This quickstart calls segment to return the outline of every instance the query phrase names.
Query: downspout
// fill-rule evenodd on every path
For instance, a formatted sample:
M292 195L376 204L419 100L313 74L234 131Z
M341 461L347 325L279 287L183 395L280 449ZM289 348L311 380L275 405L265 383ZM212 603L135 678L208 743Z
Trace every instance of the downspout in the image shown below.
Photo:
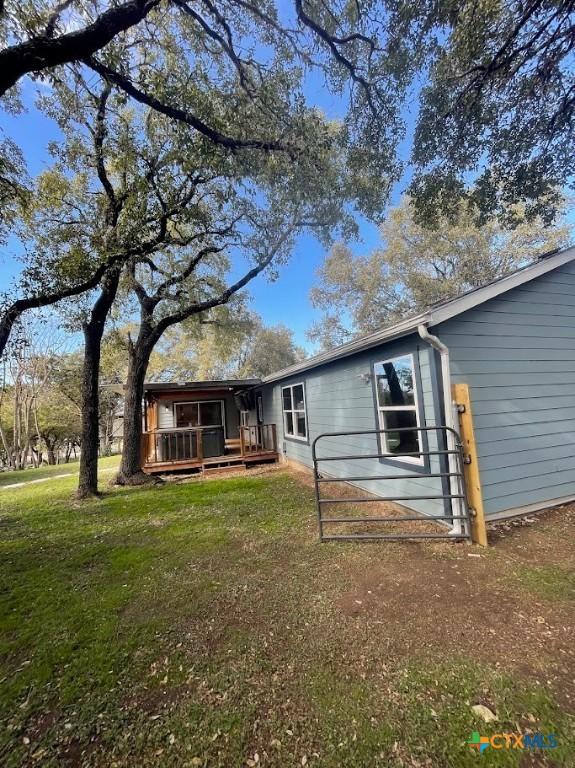
M454 410L451 393L451 381L449 349L438 337L430 333L425 324L418 324L418 335L433 348L439 352L441 363L441 373L445 426L451 429L447 433L447 444L448 450L452 451L457 448L454 434L451 430L458 432L458 425L455 421ZM450 532L454 535L461 535L464 531L464 520L455 520ZM448 456L449 472L453 475L457 473L457 464L455 455L451 452ZM460 499L453 499L456 503L451 507L459 517L465 513ZM454 476L448 477L450 493L458 493L457 487L453 485Z

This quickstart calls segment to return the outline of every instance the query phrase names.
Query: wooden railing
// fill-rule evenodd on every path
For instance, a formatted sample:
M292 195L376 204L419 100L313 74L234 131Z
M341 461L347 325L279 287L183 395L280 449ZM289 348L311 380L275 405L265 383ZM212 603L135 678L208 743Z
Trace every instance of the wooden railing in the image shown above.
M142 433L141 454L143 465L167 463L190 462L200 462L213 456L213 445L204 441L202 428L179 428L167 430L155 430ZM248 456L263 452L277 452L276 424L262 424L264 425L240 426L239 440L240 456ZM226 455L226 450L222 448L222 455Z
M180 429L143 432L141 455L144 464L167 462L192 461L201 461L203 457L202 430L197 428L178 428Z
M261 424L263 425L240 426L240 445L241 455L248 455L265 451L277 452L276 424Z

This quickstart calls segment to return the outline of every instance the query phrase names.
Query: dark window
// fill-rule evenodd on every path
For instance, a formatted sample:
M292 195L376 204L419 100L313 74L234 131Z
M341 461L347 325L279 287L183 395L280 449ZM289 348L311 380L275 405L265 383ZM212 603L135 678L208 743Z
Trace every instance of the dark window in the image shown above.
M176 427L180 428L189 427L204 427L223 426L223 410L221 401L197 401L186 403L176 403L175 407L176 419Z
M381 440L382 452L404 457L405 460L420 462L422 457L417 453L420 449L420 434L417 429L419 425L416 390L414 362L412 354L376 363L374 367L376 379L377 400L380 429L384 430Z

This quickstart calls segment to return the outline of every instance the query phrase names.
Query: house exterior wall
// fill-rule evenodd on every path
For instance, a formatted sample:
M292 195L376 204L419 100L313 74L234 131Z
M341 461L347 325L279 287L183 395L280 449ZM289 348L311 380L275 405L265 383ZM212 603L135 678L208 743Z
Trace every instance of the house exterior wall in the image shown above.
M493 515L525 506L575 495L575 264L571 262L437 326L432 329L449 348L453 381L469 384L486 515Z
M264 386L264 422L277 424L278 450L287 458L309 467L313 467L311 444L320 433L330 432L378 429L378 422L373 374L373 364L408 353L414 354L421 426L441 424L441 410L438 393L439 388L435 352L417 336L411 336L400 341L386 344ZM320 462L320 471L326 475L340 477L412 474L421 474L418 479L361 481L352 483L379 496L442 494L442 479L428 477L429 471L438 472L440 464L445 462L445 457L429 457L427 467L421 467L394 459L361 459ZM285 435L282 405L282 387L303 382L305 388L308 434L306 442ZM323 438L317 445L317 457L380 453L378 437L374 435ZM405 506L432 516L447 514L443 500L400 501ZM443 446L435 433L429 433L427 444L431 451ZM366 382L360 377L371 373L371 378Z
M164 393L155 393L157 412L157 428L166 430L175 428L174 404L178 402L185 402L205 400L224 400L224 406L226 433L226 439L237 439L239 435L239 412L232 391L213 391L205 392L197 391L180 392L171 390Z

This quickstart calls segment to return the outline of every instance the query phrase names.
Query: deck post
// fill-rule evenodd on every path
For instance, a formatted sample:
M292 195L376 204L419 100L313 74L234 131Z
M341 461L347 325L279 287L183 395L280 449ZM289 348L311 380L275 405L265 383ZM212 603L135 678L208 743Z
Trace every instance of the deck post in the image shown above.
M244 432L244 428L245 428L242 424L240 427L240 455L243 457L245 454L245 447Z
M203 430L199 429L196 431L197 441L197 457L199 461L203 460L203 450L202 435L202 431Z
M460 434L465 457L464 470L466 491L471 517L471 526L472 542L486 547L488 543L477 450L474 431L470 397L468 385L464 383L453 384L453 397L458 407Z

